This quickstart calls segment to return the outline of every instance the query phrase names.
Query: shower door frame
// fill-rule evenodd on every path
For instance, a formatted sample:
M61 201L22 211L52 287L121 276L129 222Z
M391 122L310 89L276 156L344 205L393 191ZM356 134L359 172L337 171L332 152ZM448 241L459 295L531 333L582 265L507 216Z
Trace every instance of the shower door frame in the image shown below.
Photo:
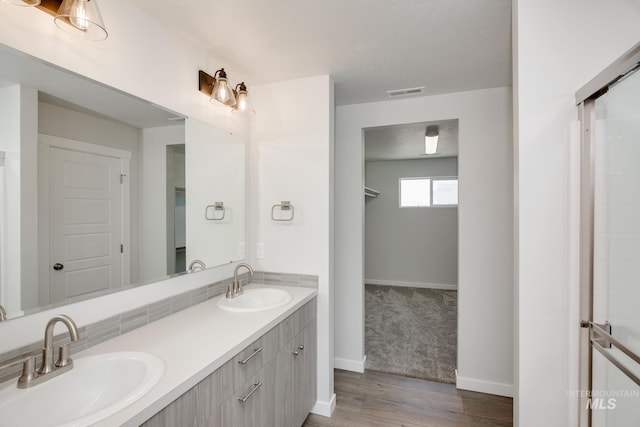
M580 296L579 305L580 317L579 386L582 391L591 391L593 384L593 347L591 341L593 327L594 231L595 154L595 136L593 131L595 123L595 100L608 92L609 87L624 77L640 68L640 43L638 43L577 91L575 95L581 127L580 162L581 181L580 186L580 269L579 274ZM589 398L580 392L579 403L579 427L592 427L591 411L588 407Z

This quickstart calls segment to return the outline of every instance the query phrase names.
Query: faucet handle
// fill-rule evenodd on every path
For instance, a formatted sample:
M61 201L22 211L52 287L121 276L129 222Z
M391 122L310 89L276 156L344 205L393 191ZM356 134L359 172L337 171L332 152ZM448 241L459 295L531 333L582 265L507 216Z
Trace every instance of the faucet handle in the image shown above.
M23 388L34 380L38 375L35 369L35 356L24 360L23 364L22 373L18 380L18 388Z
M70 343L67 343L62 346L58 348L59 354L57 362L55 364L56 367L60 368L74 364L73 361L70 357Z

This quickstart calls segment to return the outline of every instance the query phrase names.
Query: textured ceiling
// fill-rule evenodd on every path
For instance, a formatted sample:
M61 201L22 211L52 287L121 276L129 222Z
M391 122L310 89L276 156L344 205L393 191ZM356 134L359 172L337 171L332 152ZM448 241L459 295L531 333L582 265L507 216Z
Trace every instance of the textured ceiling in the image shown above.
M241 70L249 85L331 73L335 81L336 104L341 105L385 100L387 90L424 86L426 95L504 86L511 86L511 0L326 0L313 2L296 0L245 0L214 2L203 0L128 0L144 12L223 62L219 66Z

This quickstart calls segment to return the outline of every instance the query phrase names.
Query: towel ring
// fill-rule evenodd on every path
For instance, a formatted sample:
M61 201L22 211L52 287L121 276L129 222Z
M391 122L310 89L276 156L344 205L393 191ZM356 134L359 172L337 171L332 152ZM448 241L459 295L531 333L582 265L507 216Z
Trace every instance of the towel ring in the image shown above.
M226 210L224 207L224 202L215 202L215 204L211 205L207 205L205 209L205 220L219 221L223 220L225 218ZM213 215L209 217L209 209L213 207ZM216 212L221 212L221 215L217 215Z
M290 201L281 201L281 203L273 205L271 211L271 219L274 221L278 221L282 222L287 221L292 221L294 217L294 213L295 211L293 206ZM276 208L280 208L280 211L290 211L290 216L287 218L275 218L275 212Z

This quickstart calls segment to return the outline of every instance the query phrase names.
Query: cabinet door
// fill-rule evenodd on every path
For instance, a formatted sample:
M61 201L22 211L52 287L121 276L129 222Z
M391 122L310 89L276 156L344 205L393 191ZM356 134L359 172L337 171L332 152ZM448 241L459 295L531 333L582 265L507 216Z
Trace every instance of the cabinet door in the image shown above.
M316 400L316 321L314 320L296 337L294 345L294 387L295 393L293 394L294 424L297 427L302 425L312 407Z
M315 401L316 391L316 325L314 320L301 332L287 343L282 349L277 358L276 399L276 426L281 427L301 427Z
M275 418L277 427L292 427L295 425L294 420L294 400L295 388L294 371L295 367L292 341L286 343L277 356L276 361Z

